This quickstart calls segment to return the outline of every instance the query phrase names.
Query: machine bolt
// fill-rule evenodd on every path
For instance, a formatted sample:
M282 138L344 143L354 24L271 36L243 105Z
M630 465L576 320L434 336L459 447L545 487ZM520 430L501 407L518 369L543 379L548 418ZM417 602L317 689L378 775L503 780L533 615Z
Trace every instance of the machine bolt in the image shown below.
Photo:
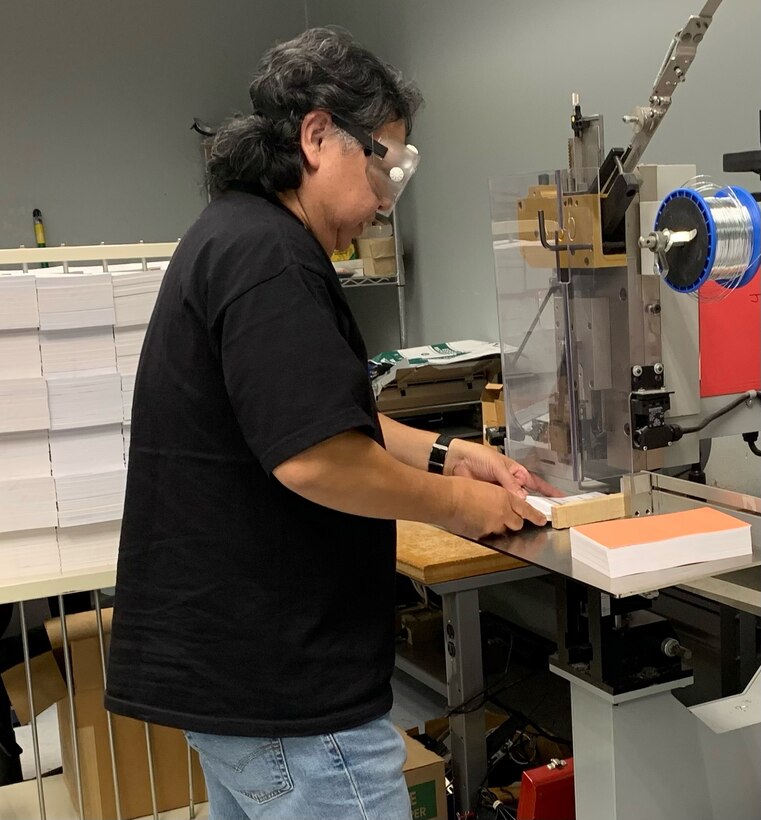
M664 371L664 367L662 363L658 362L654 364L654 370L655 374L660 375L662 375Z
M638 378L642 376L643 372L643 368L639 365L635 365L632 369L632 373L635 378Z
M661 307L660 303L651 303L646 306L647 312L653 315L659 315L661 312Z

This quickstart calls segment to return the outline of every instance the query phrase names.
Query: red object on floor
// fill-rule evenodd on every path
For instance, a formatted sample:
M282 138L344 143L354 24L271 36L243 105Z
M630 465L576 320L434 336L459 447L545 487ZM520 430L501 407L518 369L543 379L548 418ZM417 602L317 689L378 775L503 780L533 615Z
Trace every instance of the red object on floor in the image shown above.
M761 271L757 271L755 277L745 286L732 291L719 300L715 298L726 293L721 286L713 282L707 282L700 290L699 317L700 375L700 397L718 396L737 393L753 389L761 389Z
M520 795L517 812L517 820L575 820L574 773L573 758L568 758L557 765L550 764L524 771L522 775Z

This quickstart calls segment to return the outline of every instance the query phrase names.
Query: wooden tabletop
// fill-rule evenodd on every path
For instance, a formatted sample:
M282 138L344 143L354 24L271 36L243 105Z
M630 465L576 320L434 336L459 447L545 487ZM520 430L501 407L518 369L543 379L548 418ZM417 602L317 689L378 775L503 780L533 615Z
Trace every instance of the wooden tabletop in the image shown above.
M527 566L524 562L474 543L436 527L418 522L397 521L397 572L427 585Z

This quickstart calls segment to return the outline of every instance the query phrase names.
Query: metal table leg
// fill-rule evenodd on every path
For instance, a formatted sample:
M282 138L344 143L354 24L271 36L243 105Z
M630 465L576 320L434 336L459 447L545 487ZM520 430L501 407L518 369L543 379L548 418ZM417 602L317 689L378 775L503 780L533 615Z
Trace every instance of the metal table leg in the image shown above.
M447 690L449 709L464 704L463 708L450 716L450 730L456 812L465 812L475 807L479 790L486 776L486 756L483 701L479 694L484 689L478 589L442 594L442 602L445 631Z
M42 782L42 776L38 734L34 700L28 639L24 603L19 601L19 611L23 653L27 690L32 732L33 749L40 815L41 820L46 820L46 811L44 793Z

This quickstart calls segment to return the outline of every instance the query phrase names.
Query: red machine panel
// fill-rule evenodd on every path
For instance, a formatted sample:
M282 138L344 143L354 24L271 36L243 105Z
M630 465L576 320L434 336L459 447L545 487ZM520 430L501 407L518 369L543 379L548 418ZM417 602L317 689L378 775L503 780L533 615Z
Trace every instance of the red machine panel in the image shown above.
M753 389L761 389L761 271L758 271L751 282L728 293L719 285L708 281L700 290L701 297L699 305L700 375L700 389L701 397L717 396L738 393Z
M574 774L573 757L563 760L522 772L520 796L517 812L517 820L576 820L574 789Z

